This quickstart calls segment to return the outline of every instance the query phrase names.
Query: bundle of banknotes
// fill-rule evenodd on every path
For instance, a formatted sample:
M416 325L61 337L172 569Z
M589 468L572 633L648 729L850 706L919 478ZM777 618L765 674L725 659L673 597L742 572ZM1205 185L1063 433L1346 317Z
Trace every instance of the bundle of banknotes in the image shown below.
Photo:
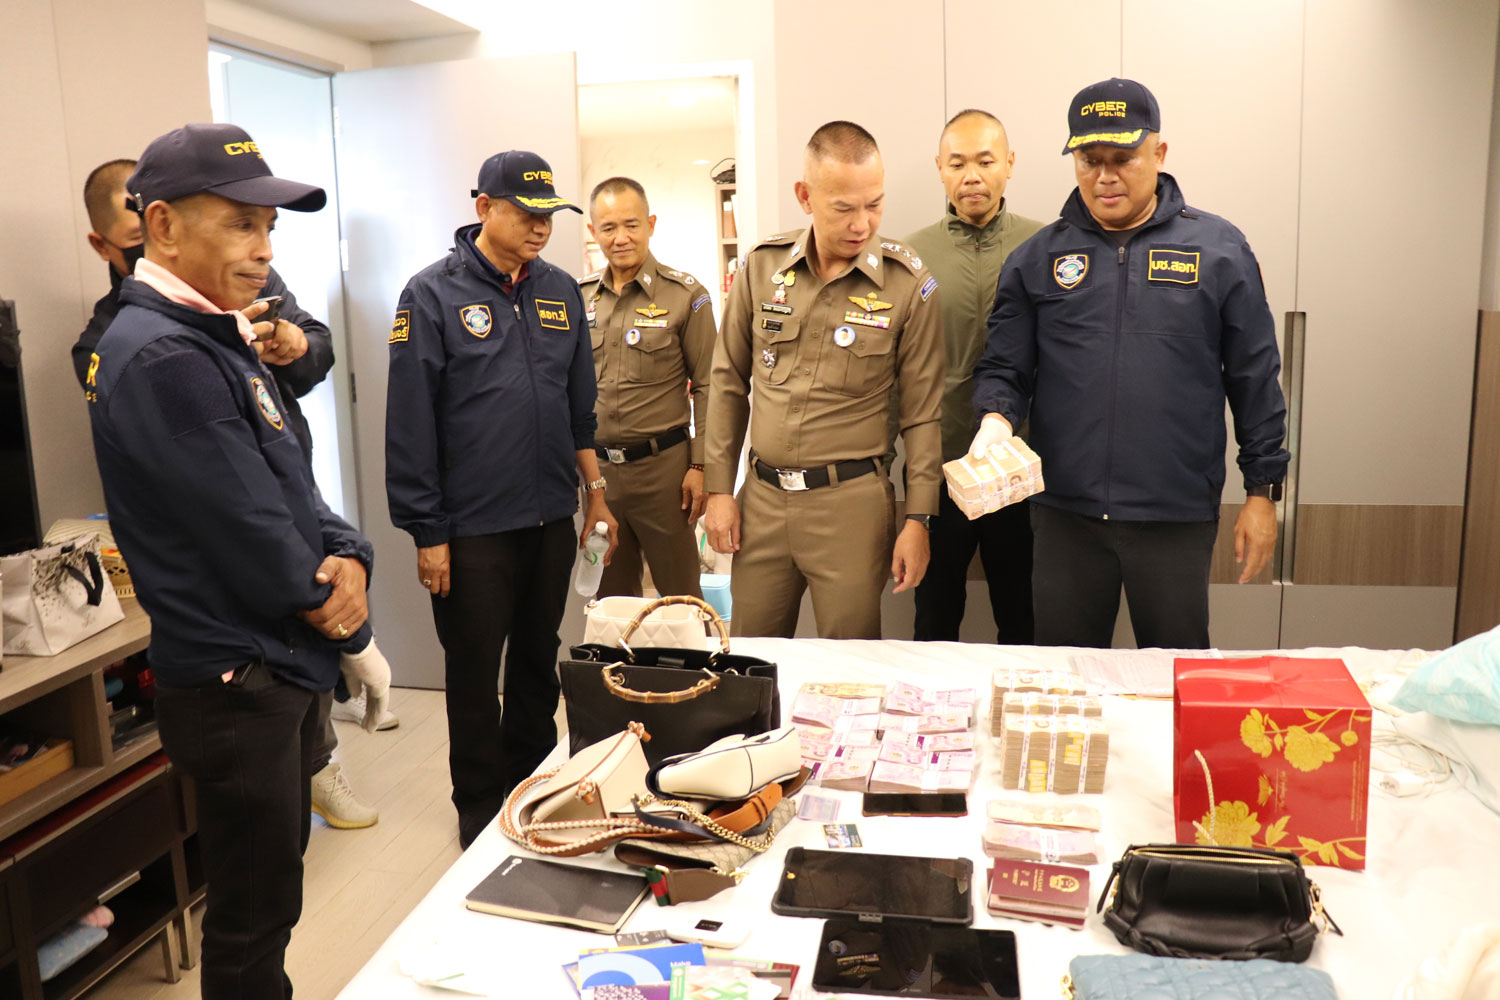
M1075 714L1059 715L1022 715L1007 721L1002 738L1001 785L1008 789L1020 789L1032 792L1081 793L1102 794L1109 751L1109 734L1104 718Z
M1017 502L1044 490L1041 461L1034 451L1019 437L1013 437L1002 443L990 445L982 457L968 454L942 465L950 496L970 520Z

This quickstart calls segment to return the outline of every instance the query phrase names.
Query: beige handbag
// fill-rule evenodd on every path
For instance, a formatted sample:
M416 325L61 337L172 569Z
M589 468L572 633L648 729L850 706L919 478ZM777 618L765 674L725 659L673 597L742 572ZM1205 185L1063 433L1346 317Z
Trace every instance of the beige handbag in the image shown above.
M705 649L705 617L696 606L684 604L661 605L652 610L630 637L632 646L686 649ZM584 643L619 647L625 630L643 608L654 603L653 599L627 596L612 596L591 601L585 606L586 622Z

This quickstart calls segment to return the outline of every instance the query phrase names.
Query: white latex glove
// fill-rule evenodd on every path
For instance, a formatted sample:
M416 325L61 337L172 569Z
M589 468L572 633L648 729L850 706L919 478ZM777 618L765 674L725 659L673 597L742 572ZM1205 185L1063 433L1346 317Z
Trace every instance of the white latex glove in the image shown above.
M1012 429L1004 417L997 413L990 413L985 415L969 448L969 454L975 458L983 458L991 444L1002 444L1013 436Z
M388 705L391 674L389 663L380 652L373 638L363 651L356 653L342 653L340 659L340 668L352 699L364 695L366 710L362 725L366 731L372 733L376 731Z

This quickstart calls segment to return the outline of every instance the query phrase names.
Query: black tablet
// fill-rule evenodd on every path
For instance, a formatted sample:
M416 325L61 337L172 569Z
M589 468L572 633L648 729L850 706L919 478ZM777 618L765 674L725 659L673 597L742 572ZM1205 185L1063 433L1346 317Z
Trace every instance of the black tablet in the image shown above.
M844 919L826 921L812 976L813 989L830 992L929 998L987 998L991 1000L1020 1000L1020 989L1014 932L939 925L915 921L889 921L876 925Z
M845 851L828 851L793 847L788 850L780 882L771 904L772 911L781 915L819 917L856 916L868 922L890 918L918 919L965 926L972 921L972 862L966 858L945 859Z

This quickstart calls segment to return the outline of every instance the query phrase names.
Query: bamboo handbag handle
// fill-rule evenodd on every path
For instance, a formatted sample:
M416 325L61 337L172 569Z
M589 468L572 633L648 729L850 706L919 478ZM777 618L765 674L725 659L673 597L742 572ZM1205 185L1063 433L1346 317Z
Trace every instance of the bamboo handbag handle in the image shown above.
M633 662L633 655L628 644L628 639L640 628L651 613L660 608L675 605L686 605L696 608L705 619L713 625L718 634L720 649L711 655L710 662L718 656L729 654L730 640L727 626L721 617L711 605L702 599L686 595L660 597L644 605L622 631L618 643L625 651L629 659Z
M616 696L627 701L648 704L673 704L691 700L716 689L722 677L705 670L705 676L690 688L669 692L642 692L626 687L623 678L610 672L621 663L604 665L600 670L605 688Z

